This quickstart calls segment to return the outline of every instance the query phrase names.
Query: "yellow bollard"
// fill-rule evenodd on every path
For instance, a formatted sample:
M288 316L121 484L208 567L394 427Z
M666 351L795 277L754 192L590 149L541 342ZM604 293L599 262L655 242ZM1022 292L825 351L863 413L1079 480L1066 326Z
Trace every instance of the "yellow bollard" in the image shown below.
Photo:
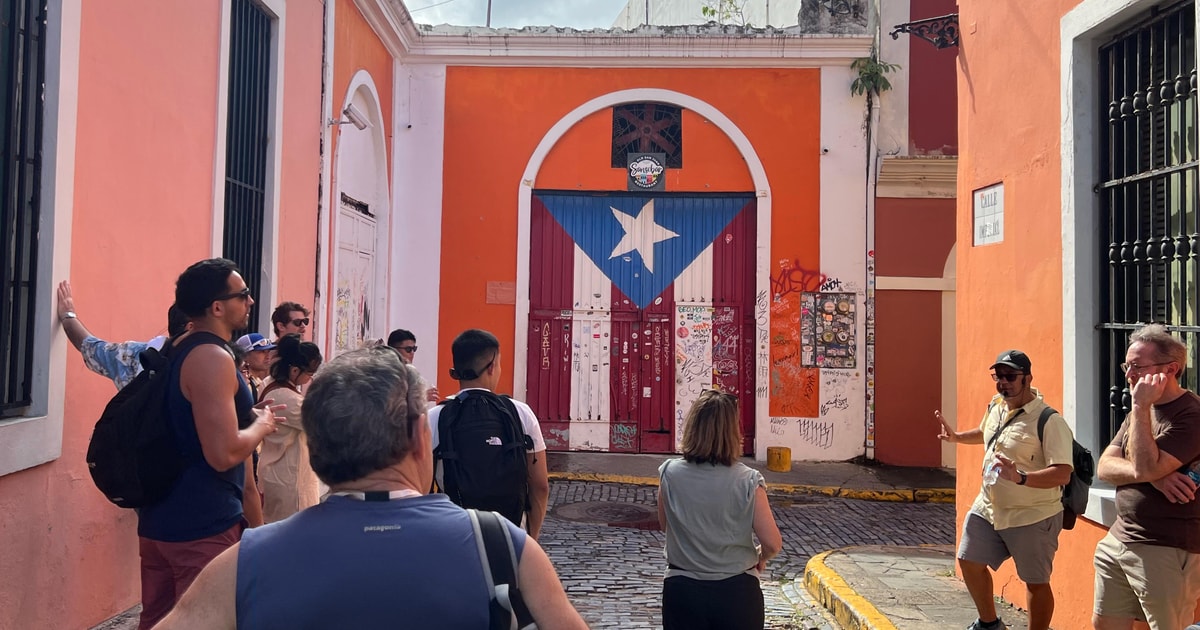
M791 452L789 447L767 447L767 466L768 470L776 472L789 472L791 469Z

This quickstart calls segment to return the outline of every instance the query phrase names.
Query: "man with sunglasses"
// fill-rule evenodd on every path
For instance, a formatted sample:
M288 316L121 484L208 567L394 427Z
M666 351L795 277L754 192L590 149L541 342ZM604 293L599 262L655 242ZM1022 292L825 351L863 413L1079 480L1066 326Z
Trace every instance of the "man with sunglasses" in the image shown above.
M296 302L286 301L279 304L272 313L272 323L276 340L287 334L295 333L304 338L310 321L310 310Z
M386 345L392 348L398 352L403 363L411 365L418 349L416 338L412 332L405 329L396 329L389 334ZM439 399L439 394L436 386L427 385L426 392L428 402L437 402Z
M239 540L247 523L243 506L244 489L248 486L246 464L264 436L277 430L271 400L256 405L244 377L237 369L228 344L234 330L246 327L254 300L234 262L217 257L193 264L177 278L174 302L191 321L191 330L175 342L166 392L168 419L184 464L184 471L164 500L139 510L138 527L143 611L138 628L150 628L168 612L208 562Z
M979 426L959 433L937 410L934 414L943 426L939 438L952 443L985 444L984 481L979 495L965 519L957 558L967 587L980 616L967 630L994 630L1007 628L996 613L991 572L1011 556L1020 579L1026 583L1030 630L1047 630L1055 610L1050 578L1063 518L1060 487L1068 483L1073 466L1073 433L1059 413L1049 415L1039 440L1038 421L1047 405L1038 391L1032 387L1031 360L1018 349L1001 353L991 368L997 394L993 397Z
M1130 386L1131 410L1098 461L1097 473L1100 479L1116 486L1116 520L1097 546L1094 559L1095 578L1093 626L1100 630L1132 628L1134 620L1145 621L1152 630L1183 628L1195 620L1193 615L1200 592L1200 501L1196 501L1196 483L1188 476L1200 459L1200 397L1181 386L1180 379L1188 358L1187 346L1160 324L1148 324L1133 332L1122 369Z

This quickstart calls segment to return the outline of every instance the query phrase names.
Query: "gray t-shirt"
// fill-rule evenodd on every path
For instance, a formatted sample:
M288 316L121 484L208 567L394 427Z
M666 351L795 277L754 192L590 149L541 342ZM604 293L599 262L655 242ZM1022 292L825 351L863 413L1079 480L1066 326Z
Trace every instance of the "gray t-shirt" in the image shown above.
M684 576L700 580L722 580L747 572L757 576L758 551L753 538L754 501L756 489L766 485L761 473L740 463L731 466L689 463L680 458L665 461L660 468L660 485L666 497L665 512L667 521L666 554L669 566L667 577Z

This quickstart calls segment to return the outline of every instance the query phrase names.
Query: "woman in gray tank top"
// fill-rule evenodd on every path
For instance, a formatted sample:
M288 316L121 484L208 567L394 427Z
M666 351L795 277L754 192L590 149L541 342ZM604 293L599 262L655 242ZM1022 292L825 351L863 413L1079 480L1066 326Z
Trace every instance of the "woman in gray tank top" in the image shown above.
M659 520L665 531L668 568L663 590L663 629L687 628L762 629L764 620L764 604L758 576L768 560L780 551L782 540L766 496L764 479L759 472L736 461L742 450L737 397L712 390L703 392L685 418L681 448L683 457L668 460L661 466L658 505Z

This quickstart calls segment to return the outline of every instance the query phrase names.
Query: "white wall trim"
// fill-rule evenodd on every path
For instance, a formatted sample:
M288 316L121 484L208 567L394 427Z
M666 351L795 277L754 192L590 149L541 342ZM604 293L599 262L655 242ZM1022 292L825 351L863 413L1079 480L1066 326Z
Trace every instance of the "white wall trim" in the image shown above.
M877 189L877 196L889 198L955 198L957 194L957 157L885 157L881 162L881 167Z
M274 329L270 319L275 305L280 302L278 282L279 257L282 165L282 149L284 129L283 105L285 94L286 29L287 31L286 0L257 0L273 18L270 47L270 66L268 116L271 132L268 140L264 200L264 214L262 264L259 281L259 295L254 297L260 302L258 331L273 333Z
M410 66L396 62L394 66L393 149L392 178L394 219L392 230L393 255L391 265L391 278L404 278L405 297L395 297L389 301L389 328L401 327L413 331L421 346L434 350L417 352L413 363L429 381L436 385L442 352L437 352L440 329L438 309L429 307L440 303L441 259L443 245L440 239L427 237L442 232L445 125L446 67L427 64Z
M221 12L218 55L218 77L216 89L216 111L213 168L212 227L210 243L210 253L213 258L223 255L223 236L225 181L227 142L229 64L230 66L232 0L221 0L220 8Z
M941 401L943 413L954 414L949 419L952 425L956 425L957 394L956 305L956 296L952 289L943 292L941 298L941 325L942 329L941 340L942 349L941 358L942 373L941 384ZM956 279L956 267L957 243L951 249L945 262L942 279L946 281L953 287ZM941 447L941 466L947 468L956 468L956 445L942 440Z
M695 112L711 122L731 140L745 161L755 187L757 202L756 294L765 295L769 287L769 265L772 201L769 182L762 162L749 139L724 113L708 103L692 96L675 91L652 88L641 88L612 92L595 98L577 107L554 124L541 140L530 157L518 186L518 218L516 303L513 357L514 394L519 398L525 394L528 333L527 322L530 310L529 283L530 222L532 195L541 166L553 147L573 126L592 114L607 108L626 103L651 101L673 104ZM759 396L756 400L756 417L766 420L768 412L767 399ZM762 391L768 381L762 370L756 370L756 390Z
M1063 295L1063 411L1079 442L1098 454L1103 450L1096 421L1100 416L1097 386L1092 369L1099 361L1099 337L1093 327L1099 320L1098 270L1092 262L1100 242L1095 227L1100 205L1091 189L1098 179L1098 138L1102 122L1097 115L1099 46L1102 40L1134 18L1160 3L1155 0L1083 0L1060 21L1060 116ZM1111 524L1114 514L1110 491L1099 484L1092 489L1092 498L1085 516L1096 522Z
M50 0L47 6L42 178L39 193L40 214L38 232L52 237L43 239L37 258L35 329L33 404L30 415L0 421L0 476L32 467L61 457L66 389L67 338L56 318L55 288L60 280L69 278L71 262L80 40L82 0Z
M943 277L904 277L876 276L876 290L931 291L955 292L955 279Z

